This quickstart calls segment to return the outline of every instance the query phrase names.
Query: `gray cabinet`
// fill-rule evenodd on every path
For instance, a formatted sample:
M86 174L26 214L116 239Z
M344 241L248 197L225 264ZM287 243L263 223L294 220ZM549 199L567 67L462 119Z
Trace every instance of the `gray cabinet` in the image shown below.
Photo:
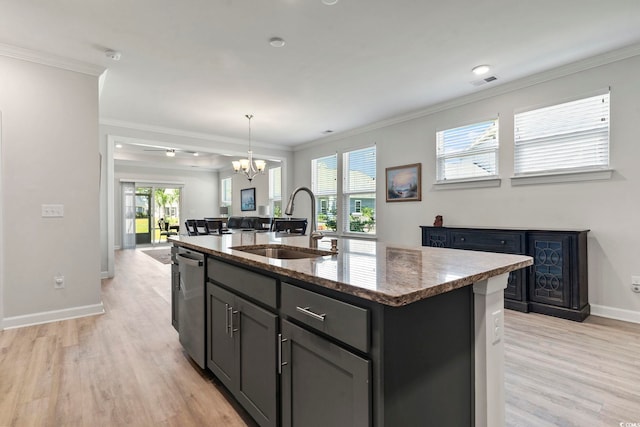
M370 343L370 319L369 310L350 304L283 282L281 286L281 310L282 314L294 319L309 327L365 353L369 351Z
M281 325L282 329L281 340L281 353L282 426L331 427L364 427L371 425L371 399L370 386L371 370L369 361L358 356L314 333L295 325L289 321L283 320Z
M252 417L262 426L277 426L277 394L276 349L277 324L278 316L217 285L210 282L207 285L207 323L209 332L207 342L207 366L231 392Z
M473 424L473 296L471 287L466 287L400 307L392 307L320 287L295 279L240 266L208 255L206 303L207 366L230 391L243 408L262 426L373 426L377 427L394 426L454 425L466 426Z

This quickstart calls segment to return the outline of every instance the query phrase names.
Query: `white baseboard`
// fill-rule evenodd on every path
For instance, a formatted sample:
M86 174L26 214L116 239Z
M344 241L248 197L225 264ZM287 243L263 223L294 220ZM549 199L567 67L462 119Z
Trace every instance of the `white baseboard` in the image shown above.
M10 329L64 320L95 315L104 314L105 312L102 302L98 304L75 307L67 309L50 311L18 316L4 318L1 326L5 329Z
M640 311L627 310L605 306L591 304L591 314L597 316L640 324Z

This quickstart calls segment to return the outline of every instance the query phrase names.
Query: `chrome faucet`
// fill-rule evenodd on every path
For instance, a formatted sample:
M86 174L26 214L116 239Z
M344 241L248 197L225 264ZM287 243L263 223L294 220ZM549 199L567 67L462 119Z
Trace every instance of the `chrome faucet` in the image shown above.
M285 214L289 216L293 215L294 204L294 200L297 193L301 191L304 191L308 193L311 199L311 216L309 240L309 247L315 249L318 245L318 240L322 239L324 236L322 232L316 229L316 221L317 223L316 215L315 196L311 190L306 187L302 186L295 189L291 195L285 210Z

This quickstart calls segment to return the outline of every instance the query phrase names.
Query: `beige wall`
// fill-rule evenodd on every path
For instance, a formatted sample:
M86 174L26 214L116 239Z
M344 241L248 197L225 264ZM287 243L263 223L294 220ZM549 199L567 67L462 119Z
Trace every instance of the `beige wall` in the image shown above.
M0 110L2 114L3 183L2 203L5 228L2 235L3 251L3 283L4 327L13 326L87 314L101 312L100 286L99 217L98 195L100 186L100 157L98 147L98 76L75 72L0 56ZM64 204L64 218L41 218L41 204ZM57 273L65 276L65 289L55 290L53 278Z

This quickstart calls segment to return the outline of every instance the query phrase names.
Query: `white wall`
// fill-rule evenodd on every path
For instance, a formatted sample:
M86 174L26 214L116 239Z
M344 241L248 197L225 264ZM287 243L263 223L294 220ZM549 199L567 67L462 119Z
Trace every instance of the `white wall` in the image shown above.
M0 111L0 331L3 330L4 308L4 274L5 270L4 265L4 256L5 252L4 247L4 214L3 216L4 208L3 174L4 176L3 166L4 160L3 162L2 133L2 111Z
M258 206L269 206L269 178L268 171L263 175L256 175L250 183L243 173L234 174L232 170L227 170L220 173L221 178L232 177L232 208L228 216L258 216ZM252 211L241 211L241 189L254 188L256 189L256 210Z
M294 182L310 186L310 160L349 148L377 143L378 178L377 227L379 240L400 244L421 245L419 225L431 225L437 213L443 215L445 226L479 226L590 229L588 242L589 258L589 298L593 313L640 322L640 295L630 291L631 274L640 275L640 246L637 242L640 232L640 198L637 190L640 186L640 145L637 140L640 133L640 56L627 59L551 79L528 87L523 83L511 92L496 88L494 97L489 89L482 98L465 104L462 99L448 105L458 105L445 109L432 108L431 113L406 121L343 137L338 135L313 146L307 145L295 153ZM513 175L513 118L514 110L592 93L609 85L611 90L611 165L615 170L612 180L601 181L512 186L509 178ZM453 189L435 190L435 135L437 130L461 125L495 116L500 115L500 173L502 180L500 188ZM422 162L422 202L385 203L384 182L385 167Z
M4 230L2 236L4 266L3 271L4 327L9 327L102 312L100 293L99 213L98 195L100 186L98 136L98 79L96 75L85 74L0 56L0 110L3 114L2 169ZM64 204L64 218L41 218L41 204ZM53 276L62 273L65 278L65 289L55 290Z

